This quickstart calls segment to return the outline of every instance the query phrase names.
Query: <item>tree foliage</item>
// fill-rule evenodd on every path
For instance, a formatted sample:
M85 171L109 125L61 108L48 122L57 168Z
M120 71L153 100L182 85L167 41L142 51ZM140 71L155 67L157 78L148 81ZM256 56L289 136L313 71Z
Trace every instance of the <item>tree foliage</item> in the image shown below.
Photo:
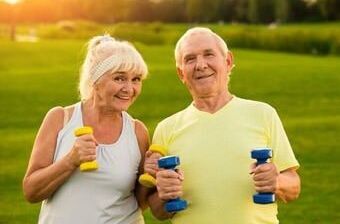
M14 6L16 12L16 20L23 22L53 22L61 20L84 19L104 23L109 23L125 21L136 21L189 22L215 22L219 21L232 22L269 23L276 21L280 22L319 21L331 21L340 19L340 0L319 0L315 1L309 0L52 0L23 0L16 5L12 6L0 1L0 22L9 22L13 16L10 12Z

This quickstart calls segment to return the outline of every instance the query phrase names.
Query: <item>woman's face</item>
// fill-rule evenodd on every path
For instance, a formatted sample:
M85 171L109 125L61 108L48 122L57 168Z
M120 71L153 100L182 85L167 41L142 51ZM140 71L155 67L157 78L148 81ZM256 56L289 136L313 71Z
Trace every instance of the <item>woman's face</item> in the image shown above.
M94 94L95 102L100 106L104 106L111 110L116 111L126 111L129 107L135 100L141 91L142 85L142 75L124 71L118 71L112 74L108 72L101 77L94 85Z

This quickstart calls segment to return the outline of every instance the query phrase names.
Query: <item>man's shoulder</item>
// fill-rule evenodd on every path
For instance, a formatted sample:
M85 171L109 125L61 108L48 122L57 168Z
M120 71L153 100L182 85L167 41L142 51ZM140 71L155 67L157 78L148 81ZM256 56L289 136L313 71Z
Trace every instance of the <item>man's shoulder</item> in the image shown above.
M158 126L163 127L171 126L175 124L182 117L187 113L188 109L188 107L175 113L165 118L158 123Z
M269 104L268 103L255 100L246 99L238 97L237 96L238 101L238 105L243 109L256 110L266 111L271 112L275 110L275 108Z

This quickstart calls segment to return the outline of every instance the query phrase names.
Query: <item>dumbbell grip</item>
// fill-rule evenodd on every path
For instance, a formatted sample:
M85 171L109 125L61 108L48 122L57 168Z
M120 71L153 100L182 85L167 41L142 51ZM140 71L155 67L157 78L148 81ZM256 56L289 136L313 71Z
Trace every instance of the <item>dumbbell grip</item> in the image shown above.
M169 201L165 203L165 210L168 212L178 212L183 210L187 208L187 203L186 201L179 198L174 199L170 200ZM180 164L180 161L178 156L165 156L167 157L163 157L158 160L158 166L161 168L175 170L176 166Z
M145 173L141 175L140 176L138 179L139 183L144 186L150 188L151 188L155 187L156 183L156 178L151 175L147 173ZM168 153L167 152L166 148L160 145L154 144L152 144L149 148L149 150L153 153L158 153L162 156L164 156Z
M94 161L85 162L81 163L79 167L81 171L90 171L98 169L98 165L96 160L92 160ZM93 131L92 127L88 126L83 126L85 127L78 128L74 131L74 135L77 137L82 136L80 135L91 134L93 133Z
M267 163L267 159L257 159L256 166Z
M267 148L260 148L262 149L252 150L251 153L251 158L256 159L256 166L267 163L267 160L272 157L272 153L271 149ZM253 195L253 201L258 204L266 204L273 203L275 200L275 194L274 194L271 192L262 192Z

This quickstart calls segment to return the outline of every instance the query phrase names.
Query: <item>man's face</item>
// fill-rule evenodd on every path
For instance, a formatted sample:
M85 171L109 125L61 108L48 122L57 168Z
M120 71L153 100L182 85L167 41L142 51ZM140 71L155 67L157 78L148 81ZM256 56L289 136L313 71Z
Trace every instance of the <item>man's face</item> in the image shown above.
M202 33L196 33L188 37L182 42L181 53L181 66L177 70L180 79L187 87L194 99L197 98L205 98L219 95L227 91L228 76L232 66L232 55L230 51L227 56L223 56L215 38L208 34Z

